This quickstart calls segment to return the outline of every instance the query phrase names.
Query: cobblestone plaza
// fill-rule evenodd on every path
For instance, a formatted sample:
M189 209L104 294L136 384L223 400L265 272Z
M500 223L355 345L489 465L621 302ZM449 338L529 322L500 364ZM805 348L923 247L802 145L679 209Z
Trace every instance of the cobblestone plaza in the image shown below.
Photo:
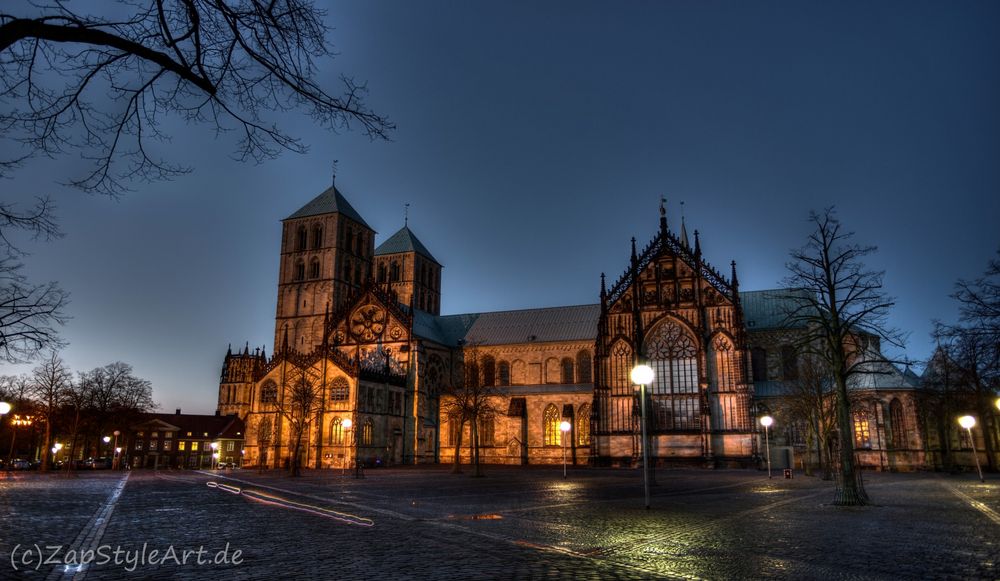
M295 480L278 471L150 471L84 473L74 477L13 472L0 478L2 578L178 578L182 579L331 578L421 579L433 578L740 579L768 577L798 579L997 579L1000 556L1000 479L990 474L984 484L971 475L865 473L866 485L876 506L857 508L831 507L832 483L798 474L790 480L751 471L657 470L650 509L645 511L640 475L635 470L571 469L566 480L556 467L489 467L486 478L450 474L446 466L368 470L360 480L337 471L311 472ZM91 558L99 562L80 568L38 562L77 562Z

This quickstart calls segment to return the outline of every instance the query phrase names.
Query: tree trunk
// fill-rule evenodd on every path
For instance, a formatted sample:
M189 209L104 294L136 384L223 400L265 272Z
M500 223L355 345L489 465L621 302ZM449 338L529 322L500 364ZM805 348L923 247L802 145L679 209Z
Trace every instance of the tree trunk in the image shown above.
M836 506L864 506L870 502L863 485L860 472L855 463L853 441L853 428L847 389L845 378L841 375L836 378L838 394L837 401L837 423L839 431L839 456L840 464L835 497L832 504Z
M474 418L470 425L470 449L471 459L473 466L473 477L479 477L483 476L480 465L479 450L478 418Z
M461 422L458 429L457 438L454 453L454 461L451 473L456 474L462 473L461 464L461 453L462 437L464 425L464 422Z
M51 415L45 418L44 442L42 449L42 462L39 471L44 472L48 471L50 462L51 434Z
M297 432L294 450L293 451L293 455L290 464L292 477L297 477L301 475L299 463L299 457L301 446L301 436L302 431L300 428Z

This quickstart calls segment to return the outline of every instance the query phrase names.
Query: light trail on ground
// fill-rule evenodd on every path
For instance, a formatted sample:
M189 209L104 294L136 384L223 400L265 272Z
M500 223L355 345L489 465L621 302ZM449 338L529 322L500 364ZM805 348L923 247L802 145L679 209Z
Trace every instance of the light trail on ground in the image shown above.
M303 512L339 521L351 525L367 527L371 527L375 524L373 520L355 515L336 511L323 507L294 501L287 498L266 493L260 490L242 488L219 482L210 481L205 484L211 488L215 488L219 490L247 498L260 503Z

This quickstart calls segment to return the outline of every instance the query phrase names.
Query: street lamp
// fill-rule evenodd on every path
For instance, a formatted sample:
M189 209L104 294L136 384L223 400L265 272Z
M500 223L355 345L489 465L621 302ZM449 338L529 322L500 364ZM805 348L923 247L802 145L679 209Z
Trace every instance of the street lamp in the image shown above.
M345 458L342 467L342 477L346 477L346 469L349 463L350 453L351 450L349 433L353 424L352 419L348 418L343 420L342 424L343 432L343 437L345 448Z
M976 425L976 419L970 415L959 417L958 421L961 426L967 430L969 437L977 469L981 482L984 482L984 480L976 449L972 432L972 428Z
M58 453L63 447L63 444L61 443L56 442L51 449L51 450L53 454L53 463L54 465L57 459Z
M765 445L769 480L772 477L770 453L768 432L769 428L773 423L773 417L766 415L760 418L760 422L765 428Z
M219 446L219 442L211 442L210 446L212 450L212 469L216 468L218 464L218 460L221 454L218 452Z
M0 401L0 425L2 425L3 416L7 414L11 410L11 406L8 402ZM11 461L10 457L8 457L7 468L10 469L10 465ZM13 448L13 440L14 436L12 431L12 443L11 448Z
M8 402L0 401L0 416L2 416L10 412L12 406Z
M645 498L645 508L649 509L650 505L649 462L648 453L646 411L646 386L651 384L654 378L654 373L651 367L644 364L640 364L633 368L630 374L631 382L640 386L641 410L641 428L643 467L644 490Z
M121 433L118 429L113 432L114 438L114 445L115 453L113 459L112 466L113 470L118 468L119 460L119 455L122 449L118 445L118 438Z
M566 441L568 432L571 430L571 426L570 422L564 420L560 424L559 428L562 434L563 469L564 475L563 473L564 479L567 478L566 455Z

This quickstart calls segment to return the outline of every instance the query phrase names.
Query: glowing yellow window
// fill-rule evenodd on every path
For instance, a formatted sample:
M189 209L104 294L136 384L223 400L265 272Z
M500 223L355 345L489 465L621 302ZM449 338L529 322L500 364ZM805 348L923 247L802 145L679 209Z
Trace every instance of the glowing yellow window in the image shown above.
M178 444L178 450L181 451L185 451L186 447L186 442L184 441L179 441Z
M191 451L197 451L199 446L199 443L197 442L191 442Z

